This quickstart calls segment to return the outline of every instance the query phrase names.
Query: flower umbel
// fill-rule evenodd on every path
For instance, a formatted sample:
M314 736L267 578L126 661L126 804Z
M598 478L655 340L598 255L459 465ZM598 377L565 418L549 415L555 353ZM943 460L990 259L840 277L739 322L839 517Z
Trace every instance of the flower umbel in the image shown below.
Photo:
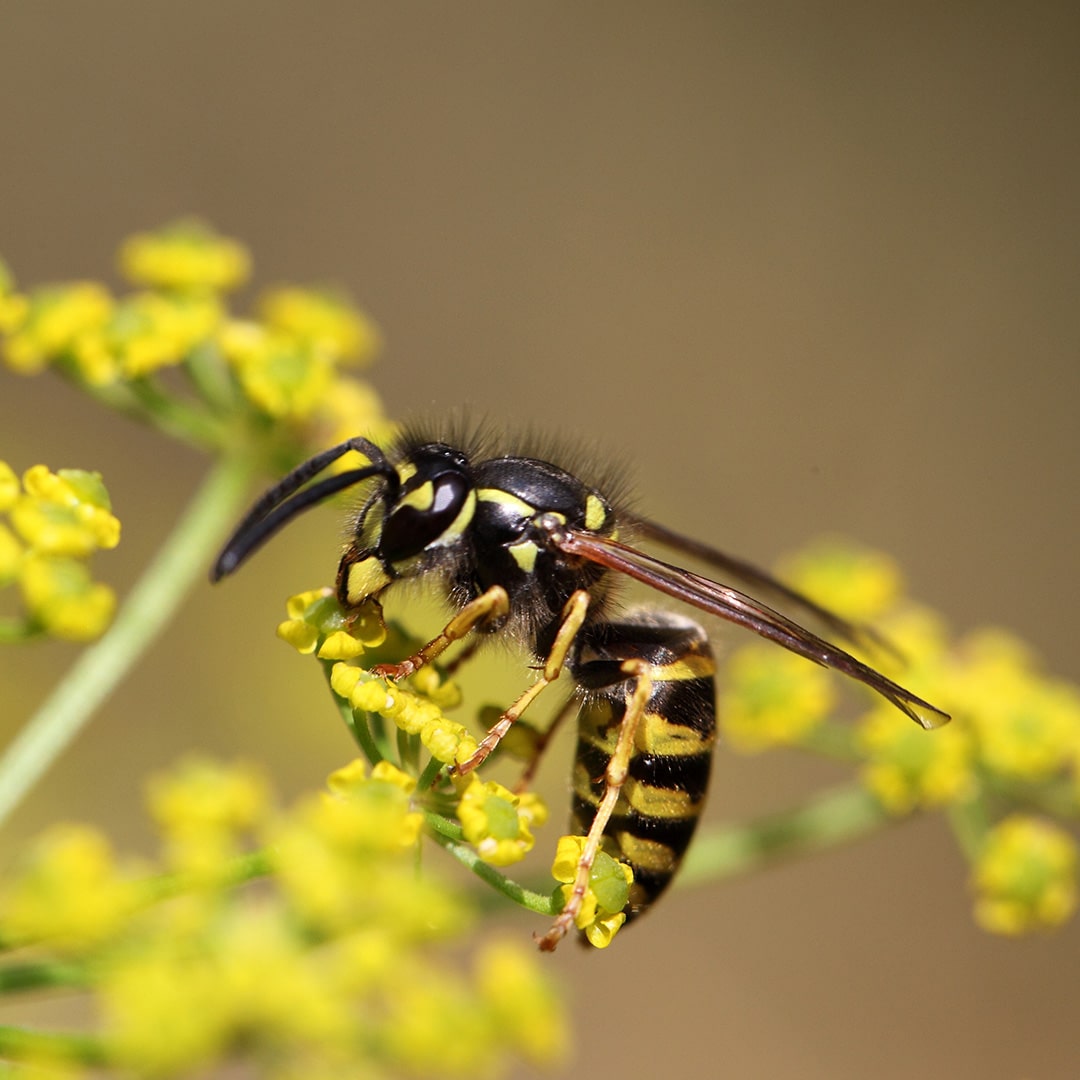
M99 474L78 470L60 470L54 473L41 464L26 470L21 487L10 465L0 461L0 514L6 514L10 527L0 519L0 586L18 584L25 612L0 623L0 634L9 641L44 633L75 641L91 640L105 631L115 609L115 596L109 587L93 581L86 561L96 551L114 548L119 542L120 523L112 513L108 494Z
M975 916L980 925L994 933L1014 935L1058 926L1069 918L1077 908L1077 844L1071 835L1050 821L1016 814L1005 819L990 832L974 869L973 882L976 893Z

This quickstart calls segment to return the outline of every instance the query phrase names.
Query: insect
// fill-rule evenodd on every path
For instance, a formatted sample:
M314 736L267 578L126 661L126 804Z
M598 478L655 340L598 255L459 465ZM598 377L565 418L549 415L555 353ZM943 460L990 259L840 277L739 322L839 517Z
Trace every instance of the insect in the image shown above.
M510 639L532 655L539 674L485 735L473 756L455 768L462 775L478 767L532 702L568 668L580 706L572 817L585 842L568 900L539 945L550 951L573 926L586 893L593 863L602 845L634 871L627 918L643 912L671 881L700 816L708 782L715 728L714 663L704 629L682 615L651 609L616 610L612 589L623 576L750 630L788 650L861 681L926 729L945 723L950 717L842 649L743 592L647 554L626 538L667 547L777 596L813 616L833 634L855 641L873 636L780 583L763 571L628 511L603 490L542 458L461 448L461 442L409 434L387 453L365 438L354 437L303 462L257 501L226 544L210 573L214 582L230 573L294 517L338 491L363 483L368 489L350 523L336 578L337 599L347 612L381 596L401 580L420 579L441 591L453 612L444 629L410 657L372 669L391 680L407 677L465 637ZM316 480L320 473L351 450L370 463Z

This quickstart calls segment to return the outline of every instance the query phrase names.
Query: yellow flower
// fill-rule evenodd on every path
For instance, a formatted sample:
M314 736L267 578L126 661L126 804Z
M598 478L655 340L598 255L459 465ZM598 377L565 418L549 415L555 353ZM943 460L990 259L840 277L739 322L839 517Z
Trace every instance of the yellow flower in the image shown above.
M238 853L240 836L251 831L265 819L270 804L266 779L253 766L240 764L227 767L215 762L194 759L184 763L167 774L152 778L148 786L148 806L166 841L169 864L210 884L230 872L230 860Z
M127 378L139 378L164 367L178 364L185 360L197 346L211 338L222 319L222 310L218 301L210 296L183 294L142 293L126 298L118 305L108 328L107 345L117 364L121 375Z
M1080 689L1069 683L1044 676L1036 667L1034 659L1024 645L1002 632L985 631L970 636L962 643L960 663L953 675L957 696L970 716L978 757L990 769L999 775L1031 781L1047 780L1071 767L1080 746Z
M606 948L626 920L625 909L634 877L631 868L601 850L597 855L590 872L589 885L574 922L594 947ZM586 840L584 836L562 836L559 841L551 873L556 880L566 883L559 887L556 894L564 905L569 900Z
M380 346L380 336L373 322L347 298L339 294L296 287L280 287L263 294L259 308L261 317L267 326L290 335L298 340L309 342L339 359L361 364L370 363Z
M191 941L163 934L124 954L117 963L105 969L99 992L106 1044L118 1062L144 1076L161 1076L200 1071L226 1051L230 1037L231 1008L214 964L209 960L209 942Z
M475 774L471 774L469 783L462 795L458 807L458 814L466 841L472 845L483 860L492 866L507 866L519 861L533 848L534 840L530 826L543 824L547 816L546 808L535 794L515 795L502 785L492 781L483 782Z
M983 928L995 933L1013 935L1060 925L1070 917L1077 905L1077 848L1075 840L1064 830L1048 821L1024 815L1015 815L1004 820L990 832L975 867L973 881L976 894L975 916Z
M410 940L446 933L450 928L461 928L464 912L436 881L416 875L414 856L423 816L409 807L412 780L390 765L378 765L368 779L363 764L355 763L331 777L332 795L305 801L273 827L269 837L282 890L303 920L321 932L337 934L381 922L385 933Z
M900 569L894 560L884 553L861 547L846 539L833 537L823 537L797 554L781 562L777 572L781 580L846 618L858 621L874 621L896 602L904 586Z
M199 221L179 221L152 232L138 234L125 241L120 252L121 272L134 284L153 288L184 291L229 291L244 283L250 273L250 258L245 248L237 242L221 236Z
M99 474L75 470L61 470L56 475L41 464L26 471L23 479L26 494L19 498L10 512L12 523L22 539L36 551L45 554L84 557L99 549L111 549L119 543L121 523L111 514L108 496Z
M861 747L867 762L862 774L864 782L889 812L900 816L921 807L941 806L962 799L970 793L974 785L971 738L961 720L933 732L925 732L888 705L871 711L863 723L859 734Z
M718 710L727 736L736 748L752 752L775 746L795 743L824 720L834 705L833 683L826 671L802 658L767 645L756 643L738 648L729 661Z
M533 956L512 943L492 942L482 946L476 960L476 978L481 996L495 1015L495 1026L500 1040L523 1053L528 1059L540 1065L551 1066L561 1064L569 1054L568 1033L556 990L538 967Z
M308 420L323 404L334 386L334 367L330 355L308 342L301 341L278 331L270 330L257 323L227 322L218 336L222 352L233 368L244 394L255 407L272 418L293 421Z
M85 563L68 558L57 558L31 554L23 562L19 582L25 604L32 617L49 633L57 637L74 641L87 641L98 637L108 625L115 609L116 600L113 591L105 585L93 582Z
M121 874L112 850L104 835L86 825L63 825L52 828L38 839L21 869L9 877L0 900L0 931L6 940L46 940L61 949L79 951L108 938L121 928L133 910L137 894L130 879Z
M355 712L373 714L390 720L405 733L417 736L435 759L446 764L463 762L477 750L477 741L464 726L446 717L435 703L400 686L372 676L360 669L337 663L331 673L331 686L339 696L346 697Z
M372 600L358 611L346 616L329 587L299 593L288 599L286 607L289 618L278 625L277 635L304 655L315 651L317 646L319 659L332 660L350 659L362 654L366 649L376 647L385 640L386 630L378 604Z
M83 338L99 338L111 316L113 302L107 291L100 285L90 282L48 286L36 290L29 296L29 307L20 325L3 343L4 357L9 367L21 374L35 374L60 357L73 354Z
M386 418L382 402L374 388L368 383L336 372L330 388L317 408L314 421L324 443L333 445L359 434L369 438L378 445L389 445L398 434L398 426ZM353 451L332 464L333 471L344 471L367 464L366 460Z

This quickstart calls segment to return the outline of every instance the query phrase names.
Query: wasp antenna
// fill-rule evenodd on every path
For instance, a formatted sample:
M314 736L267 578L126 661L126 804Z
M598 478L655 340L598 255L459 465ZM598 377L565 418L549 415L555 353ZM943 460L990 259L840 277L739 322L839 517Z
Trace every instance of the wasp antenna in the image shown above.
M211 569L210 578L213 583L231 573L256 550L296 515L333 494L373 476L382 476L391 484L396 482L397 474L380 449L368 440L356 437L323 451L300 464L257 500L226 543ZM301 490L305 483L349 451L357 451L373 462L372 466L350 470Z

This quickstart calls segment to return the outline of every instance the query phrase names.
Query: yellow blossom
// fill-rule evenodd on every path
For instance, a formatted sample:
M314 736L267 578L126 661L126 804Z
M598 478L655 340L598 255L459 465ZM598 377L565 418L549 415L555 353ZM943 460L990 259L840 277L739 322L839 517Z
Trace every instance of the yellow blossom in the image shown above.
M999 775L1030 781L1046 780L1070 768L1080 746L1080 690L1072 684L1047 677L1039 671L1029 650L1009 635L986 631L968 637L961 645L960 660L953 673L956 692L970 718L978 756L982 763Z
M148 804L152 815L158 824L169 833L208 829L217 831L238 832L250 830L263 820L270 804L266 779L256 767L248 764L223 765L202 759L191 759L167 773L152 778L148 786Z
M423 816L410 808L410 799L398 770L377 769L367 781L362 779L363 768L352 768L347 782L339 776L333 781L335 796L306 800L272 830L270 838L282 888L303 919L324 932L339 932L380 919L386 923L388 932L410 938L444 932L448 924L460 925L462 913L436 882L417 877L412 859Z
M514 943L497 941L483 944L476 960L477 982L481 995L495 1014L495 1025L500 1039L525 1054L528 1059L542 1066L557 1065L564 1061L569 1051L568 1039L556 990L536 964L534 958Z
M9 367L21 374L35 374L52 362L75 351L81 339L100 335L112 314L112 301L107 291L100 285L89 281L38 288L29 296L29 307L19 326L3 343L3 356Z
M19 534L35 551L45 554L85 557L97 549L112 549L120 540L120 522L110 512L108 496L99 474L75 470L61 470L56 475L41 464L26 471L24 475L25 494L17 500L10 512L12 523Z
M266 325L303 341L307 341L340 359L364 365L371 361L380 346L380 336L373 322L347 298L335 293L295 287L280 287L263 294L259 309Z
M208 955L208 943L190 943L163 935L128 953L104 972L99 994L104 1021L106 1044L117 1061L144 1076L169 1075L199 1071L225 1052L229 1042L231 1009L216 969Z
M125 241L120 252L121 270L130 281L141 286L182 291L228 291L242 284L250 273L250 259L246 249L236 241L221 236L202 223L190 220L173 223L153 232L137 234Z
M590 872L589 884L574 922L594 947L606 949L626 920L625 909L634 876L630 867L601 850L597 854ZM559 840L551 874L556 880L566 883L559 887L556 894L564 905L570 898L579 863L586 841L584 836L563 836Z
M126 298L117 306L107 332L107 344L121 375L127 378L139 378L164 367L178 364L186 359L197 346L211 338L222 318L221 306L213 297L182 294L142 293Z
M893 558L881 552L858 546L849 540L833 537L824 537L779 564L778 574L782 580L811 598L848 619L867 622L877 620L899 597L904 585L900 569Z
M358 434L364 435L380 446L390 445L398 433L398 426L387 419L381 399L371 384L337 372L327 393L319 404L314 418L316 426L322 434L321 441L332 446ZM345 471L351 468L361 467L367 462L354 452L349 452L332 464L333 471Z
M718 713L722 720L725 733L735 747L747 751L758 751L772 746L796 743L826 718L834 703L833 683L826 671L802 658L767 645L756 643L738 648L729 661L721 695Z
M129 916L137 896L131 880L122 874L105 835L85 825L60 825L40 836L21 869L9 876L0 899L0 932L7 940L45 940L64 950L82 950L114 934Z
M989 834L975 867L973 880L976 893L975 915L978 922L990 932L1011 935L1058 926L1071 916L1077 905L1077 842L1064 830L1049 821L1024 815L1013 815L996 826Z
M203 884L214 884L230 875L234 858L241 851L241 839L263 821L268 811L268 791L265 779L253 766L240 764L226 767L214 762L194 758L168 773L152 778L148 786L148 802L151 813L161 829L165 841L166 859L170 866L191 875Z
M373 602L366 604L357 612L346 616L330 589L324 588L296 594L287 601L286 607L289 618L278 625L277 635L304 655L315 651L317 645L320 659L331 660L351 659L382 643L387 635L378 604Z
M115 606L115 595L107 585L93 582L85 563L69 558L58 558L31 554L23 561L19 582L25 604L32 617L49 633L57 637L74 641L87 641L98 637L110 623Z
M262 412L275 419L297 421L308 420L322 404L331 391L334 375L333 360L327 353L308 342L299 341L286 334L268 329L258 324L233 321L225 324L219 335L219 343L223 353L235 372L245 396Z
M892 814L906 814L917 808L939 806L959 800L970 794L974 786L971 738L962 721L956 721L932 733L924 731L888 705L873 710L863 722L859 735L861 748L867 763L863 770L863 781Z
M502 785L492 781L481 781L474 773L459 802L458 814L466 841L472 845L483 860L493 866L507 866L519 861L532 849L534 841L530 826L542 824L547 816L546 809L538 797L532 794L517 796Z

